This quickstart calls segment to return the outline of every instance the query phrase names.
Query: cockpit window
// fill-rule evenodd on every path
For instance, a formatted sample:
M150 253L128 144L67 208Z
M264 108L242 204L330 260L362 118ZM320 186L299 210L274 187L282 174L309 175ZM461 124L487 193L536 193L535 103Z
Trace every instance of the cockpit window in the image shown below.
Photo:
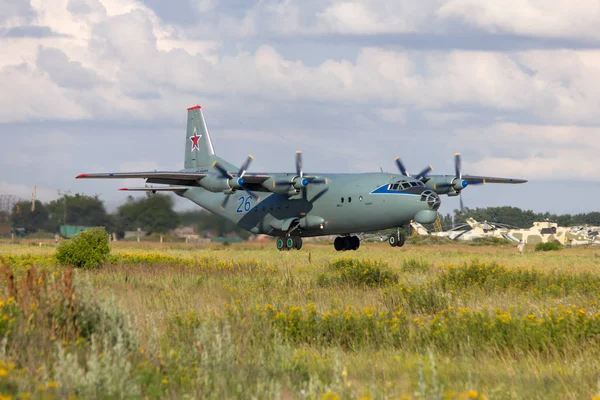
M399 191L407 190L408 189L412 187L424 187L425 185L423 182L419 181L409 181L404 180L400 181L396 182L398 183L388 185L388 190Z

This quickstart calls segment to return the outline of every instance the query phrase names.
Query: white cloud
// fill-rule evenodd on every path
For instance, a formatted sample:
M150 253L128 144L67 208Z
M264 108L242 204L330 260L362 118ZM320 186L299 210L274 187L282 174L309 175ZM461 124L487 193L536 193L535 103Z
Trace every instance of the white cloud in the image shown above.
M528 112L549 123L599 123L600 119L596 111L600 105L600 52L565 50L501 53L469 51L397 51L371 47L361 48L354 60L327 60L316 66L308 66L304 62L288 60L273 47L267 45L259 46L253 53L241 51L230 55L221 54L221 44L214 40L188 40L183 33L161 23L153 12L133 1L118 4L110 1L52 0L48 2L33 2L41 23L73 37L49 39L42 47L32 45L33 39L10 40L12 53L4 63L3 77L17 75L16 81L27 80L36 84L26 84L17 89L24 102L39 103L42 94L51 93L55 100L47 112L40 106L18 103L18 109L0 116L5 122L54 115L58 119L97 118L129 116L147 118L146 108L154 106L159 114L172 117L174 113L170 102L174 98L193 98L193 93L254 96L273 100L309 99L317 101L369 103L374 101L388 103L385 108L402 108L410 104L426 112L443 112L443 107L481 107L510 112ZM415 9L412 2L401 2L389 9L382 2L330 2L331 7L377 9L377 15L401 15L396 11L406 9L415 24L432 16ZM261 9L294 17L295 3L289 1L277 5L266 2ZM14 103L16 87L9 84L3 101ZM428 9L438 8L438 2L427 2ZM14 67L24 62L25 67Z
M510 123L502 123L485 128L456 130L457 141L462 144L464 148L481 154L482 158L476 162L471 162L467 159L464 160L464 173L475 171L480 174L520 177L528 179L555 179L588 180L596 176L598 171L597 156L600 150L597 127L567 126L529 125Z
M468 0L448 0L438 11L438 15L442 18L453 18L460 19L491 32L504 32L521 35L562 38L567 37L600 39L598 28L600 24L600 3L596 0L581 0L574 3L568 0L514 0L492 1Z
M35 14L29 2L25 0L3 0L0 4L0 27L9 28L29 24L35 16Z
M437 125L442 125L448 122L464 120L474 115L472 113L462 112L444 112L428 111L423 113L424 118L431 122L432 124Z
M394 122L402 124L406 124L406 110L402 108L382 108L375 111L384 121L390 122Z
M67 92L61 89L39 70L32 69L27 65L20 65L12 67L5 67L0 70L0 76L3 82L3 89L0 93L0 122L7 122L44 119L57 120L67 120L88 118L90 114L78 103L76 98L70 97Z
M438 152L451 139L453 148L476 152L485 158L474 163L465 158L465 172L545 178L570 177L569 169L562 166L578 163L586 174L594 177L597 130L600 121L600 51L563 49L510 52L449 50L421 51L366 46L348 41L351 51L345 57L328 55L320 62L264 39L259 35L302 35L443 32L450 21L466 20L465 11L476 4L466 1L333 1L300 3L292 0L263 2L235 16L221 13L218 3L206 0L196 4L202 14L197 33L165 23L141 2L130 0L33 0L28 21L68 36L41 38L0 38L4 52L0 64L3 89L0 93L0 123L9 124L79 120L94 123L144 124L156 144L159 137L152 124L176 121L184 129L184 108L198 103L210 109L209 124L219 115L224 148L243 160L248 141L268 141L261 163L278 158L291 167L293 158L277 154L286 146L313 150L331 154L331 168L341 171L378 168L372 161L392 150L381 147L391 123L403 126L408 144ZM487 3L467 21L487 31L545 35L547 17L531 32L522 27L542 6L529 0L512 25L501 14L511 15L509 10L495 10ZM37 161L19 141L13 141L4 162L8 167L30 167ZM161 169L157 163L118 164L123 159L105 161L121 170ZM596 38L587 32L585 19L581 27L562 28L565 36ZM371 135L372 149L349 137L359 131ZM256 125L246 126L231 121L237 112L251 116ZM520 121L487 127L472 126L489 116L490 121ZM49 154L67 164L70 158L53 149ZM97 133L94 140L116 143L116 138ZM73 165L84 165L82 155L74 154ZM447 123L465 127L452 132L443 127ZM313 113L328 121L328 126L314 130L321 122ZM122 147L136 149L135 143L122 139ZM420 132L412 132L415 121L425 125ZM229 35L237 35L234 43L221 41ZM346 114L339 113L342 108L353 110ZM46 137L63 142L64 137ZM541 10L551 16L555 10ZM421 113L414 119L409 113Z
M317 13L317 25L322 32L346 33L355 34L398 33L426 31L431 32L431 20L434 16L434 12L443 2L439 0L430 0L416 2L412 0L398 0L393 2L382 0L343 0L333 2L322 11ZM430 22L425 25L425 21Z

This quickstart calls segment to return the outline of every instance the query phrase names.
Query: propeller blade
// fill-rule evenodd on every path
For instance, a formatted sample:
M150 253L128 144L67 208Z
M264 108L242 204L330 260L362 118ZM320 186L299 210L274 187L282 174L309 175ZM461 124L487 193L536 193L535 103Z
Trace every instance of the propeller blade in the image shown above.
M213 163L213 167L219 171L223 177L229 178L231 179L232 177L227 170L223 167L216 161Z
M465 210L462 197L462 192L459 196L460 206L460 210L462 214L463 212L464 214Z
M396 157L395 160L397 166L401 173L402 174L408 177L410 176L407 171L400 159L399 157Z
M257 200L255 201L260 201L260 196L259 196L255 193L244 187L245 192L247 193L255 199Z
M243 165L240 168L238 172L238 177L243 177L247 171L253 159L254 159L252 155L249 155L247 159Z
M326 193L329 189L327 186L326 188L325 188L317 193L309 202L312 204ZM303 192L306 193L306 191Z
M457 179L461 179L462 178L461 167L461 157L460 153L455 153L455 176Z
M312 179L310 179L308 183L311 184L328 184L328 179L316 178Z
M228 202L230 197L232 196L230 195L225 195L225 199L223 201L220 206L220 207L223 211L227 205Z
M417 175L414 178L419 180L426 177L433 169L434 168L430 165L427 167Z
M296 150L296 172L297 176L303 177L302 164L302 153L299 149L297 152Z

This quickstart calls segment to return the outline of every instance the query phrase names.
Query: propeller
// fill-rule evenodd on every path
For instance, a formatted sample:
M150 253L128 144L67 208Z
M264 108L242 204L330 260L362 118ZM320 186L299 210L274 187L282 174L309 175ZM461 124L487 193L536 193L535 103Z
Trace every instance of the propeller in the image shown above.
M457 152L456 154L455 152L455 178L458 179L462 179L462 167L461 154ZM461 213L465 214L465 209L462 197L462 190L460 190L459 195L459 199L460 209ZM483 179L482 181L469 181L468 184L471 185L477 185L484 184L484 183Z
M296 153L295 158L296 176L293 180L279 181L275 181L275 186L291 186L298 190L302 190L305 195L304 188L310 184L324 184L328 183L327 179L323 179L315 177L305 176L303 172L302 152L299 149Z
M462 167L461 154L457 152L456 154L455 152L455 179L462 179ZM462 197L462 189L459 193L459 199L460 211L463 215L465 213L465 209Z
M241 166L237 174L237 178L232 176L225 168L216 161L213 165L214 168L218 170L222 178L226 179L233 180L234 185L240 187L247 193L258 201L260 200L260 197L246 187L244 186L244 182L243 177L246 173L253 159L254 159L252 155L249 155L245 162ZM226 196L220 206L222 210L225 208L230 198L230 194L226 194Z
M421 180L427 177L429 173L433 170L433 166L429 165L413 178L416 178L414 179ZM401 174L407 176L407 177L411 177L411 176L407 171L404 165L400 159L399 157L395 157L395 162Z

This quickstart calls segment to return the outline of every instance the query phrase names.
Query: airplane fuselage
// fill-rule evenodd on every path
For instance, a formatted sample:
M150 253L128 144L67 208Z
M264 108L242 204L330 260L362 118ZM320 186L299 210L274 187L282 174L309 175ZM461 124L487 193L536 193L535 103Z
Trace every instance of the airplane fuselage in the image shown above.
M259 174L247 172L253 158L250 154L246 161L238 167L217 156L200 106L188 107L187 128L185 133L184 164L183 171L161 171L79 174L77 179L112 179L135 178L146 179L147 184L168 185L156 187L124 188L120 190L151 192L173 192L253 233L279 236L276 242L278 250L302 249L302 237L329 235L339 235L334 242L335 250L356 250L360 245L360 238L352 233L371 232L406 225L412 220L422 224L433 223L437 217L440 200L438 194L457 195L469 184L492 183L525 183L518 179L462 175L459 154L455 155L455 175L430 175L431 165L412 177L397 157L395 161L401 174L375 173L347 174L304 174L301 151L297 151L295 160L296 172ZM395 247L402 247L404 236L397 232L388 237L389 244Z
M436 212L427 201L427 188L423 186L415 186L403 191L388 190L388 186L407 177L401 175L384 173L363 173L359 174L313 174L328 180L327 185L310 185L295 195L262 193L259 201L244 191L235 191L225 207L221 207L225 194L221 193L214 193L202 188L190 188L181 195L202 207L235 223L239 226L253 233L277 236L287 229L282 229L282 223L305 219L313 222L312 226L297 229L296 235L305 237L312 236L357 233L397 227L407 224L421 209L426 214L435 216ZM278 174L279 177L292 177L296 174Z

